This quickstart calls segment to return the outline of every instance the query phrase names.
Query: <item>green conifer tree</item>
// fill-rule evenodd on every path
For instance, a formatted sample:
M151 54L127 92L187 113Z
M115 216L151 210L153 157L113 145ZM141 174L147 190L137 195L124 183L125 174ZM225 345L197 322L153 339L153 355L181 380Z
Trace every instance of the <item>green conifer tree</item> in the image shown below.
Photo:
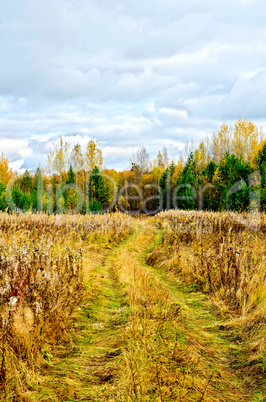
M110 194L109 193L109 187L105 184L104 179L100 172L98 167L96 165L93 169L91 174L89 178L89 189L90 209L93 211L99 211L103 210L106 206L109 199Z

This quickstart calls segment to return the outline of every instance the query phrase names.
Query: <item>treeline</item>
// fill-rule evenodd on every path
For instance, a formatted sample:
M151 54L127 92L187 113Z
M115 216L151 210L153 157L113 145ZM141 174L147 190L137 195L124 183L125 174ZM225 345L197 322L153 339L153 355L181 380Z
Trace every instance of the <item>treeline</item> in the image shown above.
M126 212L144 212L152 214L164 210L175 208L186 209L200 209L216 211L230 210L245 211L252 209L266 209L266 143L263 133L250 121L239 119L233 126L223 123L219 131L203 141L196 147L189 143L186 148L186 157L181 156L176 160L169 160L167 149L160 150L156 158L151 161L146 147L141 147L132 155L129 168L120 172L108 169L104 166L100 144L94 140L89 141L85 150L78 144L71 150L68 142L62 138L47 155L47 169L43 172L39 167L34 174L26 170L23 175L15 175L9 168L8 161L3 154L0 160L0 210L44 211L49 213L60 212L78 212L82 213L99 212L108 209L114 210L119 209Z

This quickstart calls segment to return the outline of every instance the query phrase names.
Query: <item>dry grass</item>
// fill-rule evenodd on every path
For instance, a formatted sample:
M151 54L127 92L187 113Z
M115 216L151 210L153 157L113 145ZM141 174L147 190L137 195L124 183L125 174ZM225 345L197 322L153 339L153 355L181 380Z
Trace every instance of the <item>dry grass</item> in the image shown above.
M121 402L138 401L249 401L264 400L258 383L265 369L265 248L264 216L261 232L254 233L244 228L225 214L170 212L160 214L155 218L133 218L119 213L102 215L75 216L17 215L0 214L0 320L1 326L0 351L1 399L22 401L79 401L84 400ZM217 306L222 314L218 315L213 305Z
M227 345L219 344L220 349L217 351L217 342L223 342L213 327L214 316L202 307L199 313L195 313L194 302L191 310L187 302L188 296L178 292L176 286L158 275L145 264L143 251L152 247L157 248L153 229L146 224L133 242L120 249L116 256L113 269L118 281L124 290L124 297L129 300L130 320L126 329L124 343L121 348L120 370L117 376L115 384L117 392L112 401L220 401L249 400L249 393L231 369L225 355L229 350ZM211 327L210 331L205 328Z
M53 216L28 214L24 215L16 215L0 214L0 228L1 234L0 249L0 392L2 396L10 399L23 393L34 376L35 370L46 361L50 360L52 346L60 341L68 342L71 328L73 315L84 293L83 262L84 249L86 252L86 263L88 251L92 249L91 256L97 258L97 249L95 243L104 248L108 248L112 242L117 242L132 230L131 219L121 214L107 214L103 216Z
M262 372L266 371L266 342L265 333L266 311L266 224L266 215L261 215L261 229L257 232L250 230L239 222L239 217L246 219L246 215L232 215L217 213L174 211L170 211L157 215L157 225L161 228L163 233L162 244L148 256L149 263L165 268L178 277L182 277L184 282L189 285L194 285L198 289L212 296L213 303L219 306L220 310L229 313L233 319L227 325L237 327L242 334L242 338L247 340L246 345L249 355L248 362L253 363L253 367Z

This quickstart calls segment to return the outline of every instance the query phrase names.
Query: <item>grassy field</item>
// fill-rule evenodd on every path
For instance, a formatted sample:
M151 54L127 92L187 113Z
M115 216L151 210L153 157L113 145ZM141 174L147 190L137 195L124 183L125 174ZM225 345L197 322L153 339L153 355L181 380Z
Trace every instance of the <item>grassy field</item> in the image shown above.
M266 236L266 219L263 215L260 231L252 231L238 222L237 217L212 213L169 211L153 217L131 217L120 213L82 216L0 215L0 316L1 320L0 367L1 400L12 401L255 401L266 401L266 336L265 323L266 301Z

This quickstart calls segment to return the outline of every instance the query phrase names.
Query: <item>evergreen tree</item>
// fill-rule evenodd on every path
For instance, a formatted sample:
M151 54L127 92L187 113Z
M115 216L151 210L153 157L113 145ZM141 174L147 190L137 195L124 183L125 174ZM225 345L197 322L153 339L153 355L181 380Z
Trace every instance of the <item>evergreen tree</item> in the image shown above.
M261 178L260 180L260 184L262 191L262 195L261 193L262 199L262 205L264 210L266 206L266 142L265 142L262 149L260 150L259 151L255 162L260 171Z
M69 170L67 174L68 174L67 184L74 184L76 181L76 176L72 166L71 164Z
M15 207L20 209L23 211L29 210L32 206L32 202L30 194L26 193L23 192L20 188L18 184L16 183L13 188L12 191L12 199L15 204Z
M229 155L227 152L224 157L220 162L214 176L215 196L217 203L217 209L224 210L227 208L226 201L228 201L228 205L230 209L239 211L248 209L249 203L249 198L248 177L252 171L250 164L245 162L242 158L237 157L233 154ZM230 192L232 193L229 198L228 196Z
M172 205L171 200L170 186L170 182L171 178L170 177L171 175L170 170L168 167L163 173L160 180L160 186L162 191L163 197L163 206L162 204L163 210L165 210L170 209ZM157 200L156 200L157 202L159 201Z
M214 174L217 168L217 166L215 162L211 161L211 163L210 161L203 172L203 175L206 177L208 182L211 183L213 179Z
M38 167L35 173L33 181L32 188L33 188L31 193L32 205L33 210L38 211L43 211L44 207L43 196L44 198L43 180L41 171L39 167Z
M176 195L176 203L177 207L183 209L188 210L192 210L196 209L197 203L195 192L198 186L199 174L199 170L195 161L193 153L191 153L188 159L182 174L178 182L178 189Z
M89 179L89 189L90 205L90 209L93 211L99 211L105 208L109 199L110 194L108 185L105 184L104 179L100 172L98 167L96 165L93 169Z
M5 191L6 190L6 186L4 182L5 181L0 181L0 210L4 212L6 210L7 206Z
M103 207L101 203L95 199L93 199L93 200L90 204L90 211L95 212L93 213L100 212L103 210Z
M22 191L27 192L25 193L30 193L32 190L33 185L32 180L32 178L28 170L27 169L23 175L21 183L21 187Z
M256 158L256 162L260 170L262 167L263 163L265 163L266 161L266 142L265 142L262 149L261 150L260 149Z
M266 161L262 163L260 167L261 181L260 183L261 187L261 188L265 189L266 187Z
M63 205L70 211L74 209L78 204L79 199L78 194L74 187L76 180L76 175L73 169L72 165L71 164L67 174L66 184L70 187L63 192Z
M174 161L172 161L169 167L170 175L172 177L175 171L175 165Z
M260 180L261 198L261 204L262 210L266 211L266 161L262 160L265 159L262 157L260 161L260 172L261 176ZM265 155L266 157L266 153L265 151ZM266 151L266 146L265 149Z

